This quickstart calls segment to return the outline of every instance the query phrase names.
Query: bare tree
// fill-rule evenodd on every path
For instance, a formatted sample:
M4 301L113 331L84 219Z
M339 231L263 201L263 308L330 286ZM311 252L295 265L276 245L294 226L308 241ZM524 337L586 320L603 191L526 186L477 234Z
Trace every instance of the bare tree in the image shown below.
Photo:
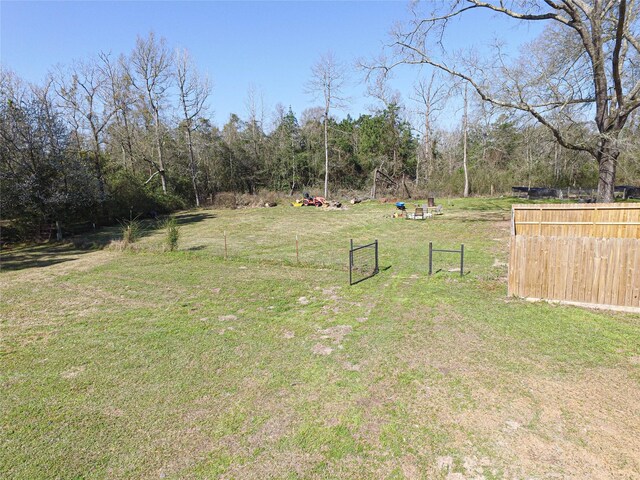
M260 156L260 154L262 139L264 135L264 120L265 114L264 97L263 92L258 90L254 85L250 85L245 102L248 115L248 125L252 146L252 152L256 161Z
M438 81L437 71L433 70L428 82L425 78L420 78L414 86L414 94L412 99L420 103L421 108L420 115L422 115L424 124L424 131L423 136L425 167L424 178L427 182L431 173L433 154L433 123L437 115L444 107L448 94L444 84ZM417 156L416 167L415 182L418 187L420 180L420 155Z
M456 0L440 9L440 2L428 16L414 10L414 18L410 25L394 34L395 62L377 66L385 71L399 64L428 64L468 82L481 98L497 106L520 111L530 115L552 132L556 140L565 148L586 152L597 161L599 168L598 201L613 202L617 160L620 154L619 136L631 113L640 106L640 38L638 34L640 19L638 0L542 0L538 1ZM473 55L449 56L444 50L446 29L452 19L461 15L467 15L480 10L488 10L519 21L547 22L547 28L542 37L516 62L509 63L500 46L496 44L493 57L485 64ZM590 113L594 113L594 133L581 140L569 139L553 120L556 113L577 123Z
M464 186L463 195L465 198L469 196L469 177L468 173L467 150L468 124L468 96L467 85L465 82L464 89L464 96L463 131L463 160L464 182Z
M153 118L154 133L158 160L157 164L148 158L156 170L147 181L147 184L156 174L160 175L163 193L167 194L167 186L161 130L160 112L167 95L167 91L170 87L171 77L172 56L166 45L164 38L157 40L154 33L150 32L146 40L138 36L136 44L131 56L131 62L135 75L130 75L133 84L142 94L146 99L147 105Z
M328 125L330 110L335 107L340 107L345 101L342 95L346 80L346 74L345 67L336 60L332 52L329 52L322 55L318 61L312 66L312 75L307 85L306 92L314 94L316 98L321 96L324 100L324 112L323 116L324 122L325 171L324 190L324 196L328 198L329 158L328 133Z
M391 134L391 148L392 152L391 165L391 175L395 177L398 171L402 171L402 163L399 158L398 152L399 148L399 134L397 126L398 113L403 109L400 92L392 89L389 85L387 75L377 75L367 87L367 95L376 99L382 103L388 114L389 123ZM368 80L372 80L369 75Z
M189 167L196 204L198 208L200 205L197 183L197 166L194 151L192 135L195 128L195 121L202 113L205 107L205 103L211 92L211 88L208 79L200 76L187 50L176 51L176 58L175 65L180 103L182 109L184 124L189 156Z
M97 61L88 60L74 62L68 72L59 71L54 78L55 86L55 92L61 101L60 105L72 120L75 127L76 141L80 148L81 142L79 136L81 131L91 139L91 149L94 160L94 166L100 194L100 201L104 202L106 197L105 186L101 155L102 153L103 133L116 111L108 100L107 89L108 80L99 67Z
M114 124L113 133L118 142L122 155L122 164L125 169L129 165L134 172L134 159L136 155L134 147L134 134L132 117L132 107L135 102L131 78L128 72L127 60L124 54L114 61L108 53L99 53L99 67L107 81L105 87L108 99L114 112Z

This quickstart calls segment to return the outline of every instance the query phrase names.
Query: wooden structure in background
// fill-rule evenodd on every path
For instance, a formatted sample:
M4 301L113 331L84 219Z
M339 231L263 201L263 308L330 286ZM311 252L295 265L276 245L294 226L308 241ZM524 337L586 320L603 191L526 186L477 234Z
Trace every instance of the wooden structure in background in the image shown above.
M512 233L510 245L508 288L509 294L530 299L543 299L594 307L640 312L640 204L576 204L512 205Z
M411 199L411 194L406 184L404 173L400 182L395 180L378 168L374 168L373 183L371 193L371 197L375 200L377 193L377 185L379 180L382 180L384 185L385 183L387 187L392 187L396 190L396 194L402 194L401 186L406 194L407 198Z

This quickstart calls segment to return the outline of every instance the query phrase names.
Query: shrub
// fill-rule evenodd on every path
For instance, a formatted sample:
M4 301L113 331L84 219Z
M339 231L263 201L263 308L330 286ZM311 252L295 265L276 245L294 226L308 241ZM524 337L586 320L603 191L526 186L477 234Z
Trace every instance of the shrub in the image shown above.
M136 242L143 234L143 230L142 223L136 218L136 219L121 221L123 241L125 247L131 244Z
M220 208L226 208L235 209L237 206L236 199L236 195L232 192L221 192L216 194L214 198L214 203L215 207Z
M177 250L178 246L178 242L180 237L180 228L177 221L174 217L169 217L171 218L167 219L164 225L166 232L165 242L167 247L169 251L173 251Z

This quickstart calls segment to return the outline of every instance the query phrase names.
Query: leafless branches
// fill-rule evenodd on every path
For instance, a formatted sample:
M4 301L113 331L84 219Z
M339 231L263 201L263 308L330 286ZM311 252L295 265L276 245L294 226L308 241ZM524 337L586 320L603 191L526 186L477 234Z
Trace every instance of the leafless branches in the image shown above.
M184 126L189 155L189 165L196 206L199 207L200 203L196 179L197 175L197 168L193 145L192 135L194 128L194 120L201 115L205 107L205 103L211 92L211 88L207 78L200 76L187 50L176 51L175 60L175 72L178 88L180 104L182 109L183 115Z
M347 80L346 75L346 68L337 60L332 52L327 52L321 56L319 60L312 66L311 77L306 87L306 91L311 94L316 98L321 97L324 99L324 128L325 150L325 169L324 196L328 197L329 148L328 145L328 121L331 108L339 108L347 101L342 95L343 89Z
M424 15L415 9L413 22L394 34L392 46L394 60L390 63L376 63L369 68L386 73L400 65L428 65L468 83L483 100L499 107L524 112L549 129L560 144L566 148L587 152L599 162L602 178L615 179L615 163L620 151L615 142L630 113L640 106L640 71L637 66L640 41L638 37L639 16L637 0L610 0L605 2L580 0L507 1L455 0L441 10ZM449 21L455 17L469 14L475 10L486 10L521 21L548 22L543 38L526 47L528 51L517 61L506 60L499 45L495 45L489 62L467 54L452 55L447 49L445 34ZM571 113L593 112L596 134L579 142L568 138L552 119ZM601 198L613 199L613 185L600 184Z

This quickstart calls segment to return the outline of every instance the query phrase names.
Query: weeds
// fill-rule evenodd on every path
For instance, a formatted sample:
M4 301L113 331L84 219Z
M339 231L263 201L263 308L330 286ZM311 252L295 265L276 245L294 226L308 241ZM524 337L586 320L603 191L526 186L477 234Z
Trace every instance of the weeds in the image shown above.
M137 218L130 220L125 220L120 222L122 230L122 240L124 248L125 248L139 240L142 236L144 231L141 220L140 222Z
M177 250L180 236L180 228L177 221L174 217L170 217L165 221L164 226L166 231L165 244L169 251L173 251Z

